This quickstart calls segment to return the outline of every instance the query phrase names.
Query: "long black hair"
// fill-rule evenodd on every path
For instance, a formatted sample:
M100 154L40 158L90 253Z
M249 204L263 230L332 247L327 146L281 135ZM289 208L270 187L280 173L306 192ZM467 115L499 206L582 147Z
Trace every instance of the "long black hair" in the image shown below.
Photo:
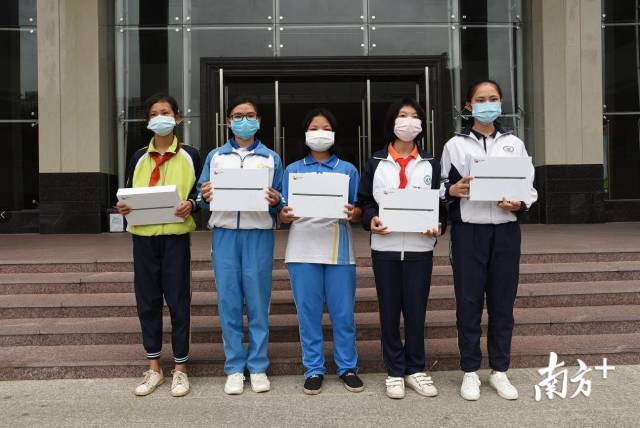
M426 129L426 115L424 110L414 98L410 97L404 97L393 102L388 108L384 124L385 138L386 136L387 141L392 142L398 138L395 134L394 130L395 126L395 121L401 109L405 106L409 106L415 109L418 117L421 120L422 130L414 139L415 142L419 141L423 136Z
M325 108L319 107L311 110L306 114L303 123L303 132L306 133L310 125L314 118L319 116L324 117L328 121L331 126L333 132L336 132L337 128L337 121L335 117L332 112ZM305 157L312 151L305 143L302 147L302 156ZM335 144L329 149L329 153L333 155L337 155Z

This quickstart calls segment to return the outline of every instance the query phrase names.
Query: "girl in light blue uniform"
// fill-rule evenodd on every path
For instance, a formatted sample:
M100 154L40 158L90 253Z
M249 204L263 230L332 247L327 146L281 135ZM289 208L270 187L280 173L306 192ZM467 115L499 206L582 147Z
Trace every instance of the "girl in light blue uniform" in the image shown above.
M326 372L323 345L322 321L325 302L333 325L334 357L338 373L348 391L359 392L365 388L357 373L356 331L353 312L355 301L356 279L355 259L349 222L360 222L361 210L355 207L359 178L357 170L352 164L338 158L332 149L336 124L334 116L326 109L315 109L308 113L304 124L307 152L304 158L293 163L286 168L283 181L283 195L288 196L289 173L336 173L349 175L349 196L344 219L312 218L295 218L295 207L285 206L280 213L280 220L284 223L292 223L288 239L285 259L291 281L297 312L305 373L304 392L311 395L320 393L323 379Z
M224 343L226 383L224 389L227 394L241 394L244 387L244 371L248 369L253 392L264 392L270 390L270 383L266 375L269 362L267 351L269 332L268 316L271 296L275 218L282 205L280 192L282 179L282 168L279 156L254 137L260 126L260 118L255 101L249 98L240 98L230 104L227 114L227 123L234 135L225 145L210 152L198 183L203 207L215 206L216 197L210 181L211 170L268 168L271 184L265 195L270 207L268 212L224 211L212 211L208 226L213 230L212 245L212 262L215 275L219 314ZM248 349L243 346L243 308L246 304L248 323Z

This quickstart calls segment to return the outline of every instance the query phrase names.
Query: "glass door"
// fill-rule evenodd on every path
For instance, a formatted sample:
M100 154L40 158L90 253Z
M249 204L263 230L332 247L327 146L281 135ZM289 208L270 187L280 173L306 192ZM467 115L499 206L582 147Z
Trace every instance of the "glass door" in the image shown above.
M363 101L362 96L364 85L362 79L330 81L313 80L278 81L278 93L277 97L279 104L276 109L279 113L282 162L287 165L303 157L306 151L304 121L307 114L315 108L323 108L329 110L336 118L337 126L334 130L336 137L335 149L340 158L358 167L361 163L362 147L362 117Z
M241 79L225 79L224 71L220 69L220 76L217 92L218 97L215 115L215 147L220 147L225 144L231 135L226 123L226 113L230 103L240 97L248 97L256 100L260 119L260 129L255 136L264 144L271 149L279 152L276 133L276 100L277 96L276 85L273 80Z
M412 79L395 79L390 77L374 78L366 80L367 90L364 97L363 120L367 130L365 134L366 159L370 158L374 153L382 148L390 142L385 134L384 128L387 112L392 102L409 96L415 98L425 111L426 117L426 128L422 140L418 142L420 148L426 150L433 156L434 150L434 125L435 111L431 96L433 84L429 74L429 67L425 67L425 75ZM429 85L424 84L428 81Z

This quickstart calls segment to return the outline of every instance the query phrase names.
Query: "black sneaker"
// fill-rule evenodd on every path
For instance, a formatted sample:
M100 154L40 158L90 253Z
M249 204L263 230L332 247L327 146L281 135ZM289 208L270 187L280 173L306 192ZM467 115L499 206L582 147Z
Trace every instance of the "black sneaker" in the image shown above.
M323 379L323 375L314 375L306 379L303 388L305 394L312 395L318 395L321 391Z
M344 386L348 391L356 393L364 390L364 385L361 379L357 375L356 373L349 371L340 376L343 382Z

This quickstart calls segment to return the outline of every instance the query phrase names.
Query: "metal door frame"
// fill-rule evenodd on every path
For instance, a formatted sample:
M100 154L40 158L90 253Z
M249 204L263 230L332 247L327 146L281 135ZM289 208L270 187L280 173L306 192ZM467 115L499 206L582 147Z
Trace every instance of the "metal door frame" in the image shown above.
M369 57L314 57L240 58L201 58L201 119L202 150L206 151L224 143L224 117L216 117L216 110L224 109L224 95L221 90L226 79L233 78L264 80L271 79L275 82L276 97L278 97L278 81L299 79L336 80L343 78L361 77L367 84L367 109L366 140L365 152L369 155L371 150L370 81L378 77L385 77L426 79L425 90L425 104L427 108L427 125L429 129L425 130L426 149L440 151L442 147L434 143L441 141L444 145L443 137L452 131L450 124L444 123L444 114L451 102L446 103L448 89L447 58L446 53L438 56L417 56L401 57L391 56ZM278 118L276 117L276 138L273 146L280 150L281 140ZM430 86L436 81L436 91ZM276 101L276 116L279 108ZM439 106L436 110L432 110L433 106Z

